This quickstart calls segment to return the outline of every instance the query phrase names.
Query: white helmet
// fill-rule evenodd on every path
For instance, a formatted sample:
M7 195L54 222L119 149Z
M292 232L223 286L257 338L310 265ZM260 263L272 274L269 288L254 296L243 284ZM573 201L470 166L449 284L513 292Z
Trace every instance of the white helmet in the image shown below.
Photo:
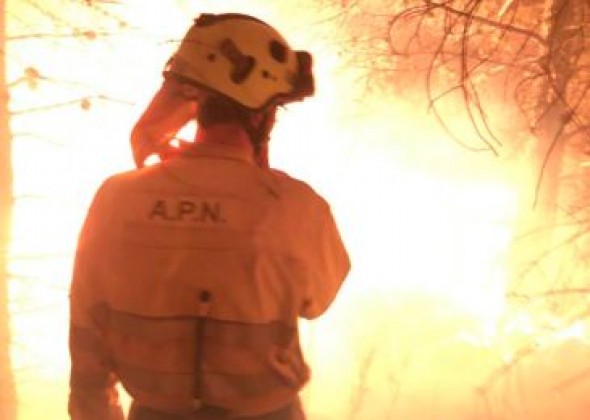
M165 77L172 77L181 82L190 83L226 96L249 109L256 110L300 100L314 94L314 81L311 69L312 58L309 52L292 50L282 36L271 26L251 16L241 14L230 13L217 15L211 14L203 14L198 17L183 39L178 49L169 61L164 72Z

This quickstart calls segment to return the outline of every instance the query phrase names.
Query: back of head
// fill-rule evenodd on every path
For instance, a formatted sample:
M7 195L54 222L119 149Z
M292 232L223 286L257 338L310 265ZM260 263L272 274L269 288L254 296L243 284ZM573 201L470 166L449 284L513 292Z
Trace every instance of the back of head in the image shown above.
M219 95L209 95L199 102L196 113L196 117L199 127L208 128L215 125L220 124L234 123L241 124L245 121L251 120L256 113L242 106L236 102L226 97Z
M315 89L312 71L312 57L308 52L293 50L282 36L272 27L259 19L243 14L228 13L218 15L202 14L195 21L166 65L164 72L165 82L133 129L131 140L136 165L141 166L149 154L160 152L191 117L196 117L199 125L205 127L222 123L238 123L244 127L256 149L267 140L277 107L312 96ZM192 98L181 98L183 89L173 86L187 86L203 93ZM185 102L198 101L197 115L191 114L191 108Z

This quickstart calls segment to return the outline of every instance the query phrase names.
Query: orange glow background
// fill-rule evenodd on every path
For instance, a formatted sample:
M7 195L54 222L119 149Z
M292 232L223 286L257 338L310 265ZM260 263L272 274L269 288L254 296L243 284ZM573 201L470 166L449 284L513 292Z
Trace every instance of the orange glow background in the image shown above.
M11 0L8 5L7 32L13 38L29 33L65 33L101 25L104 31L120 33L91 40L80 37L47 37L7 42L8 82L19 80L27 67L35 67L43 77L33 89L25 83L15 83L11 90L16 202L11 250L10 308L12 317L12 354L19 401L19 420L66 419L69 364L67 344L69 279L76 237L94 190L107 175L133 167L128 141L130 129L159 85L163 65L197 12L239 11L255 15L281 29L294 47L310 50L316 57L318 95L281 113L272 141L271 164L309 183L330 201L351 255L354 268L333 307L321 320L302 323L305 351L312 368L312 380L302 395L310 420L369 419L417 419L464 420L501 418L514 420L583 419L580 410L590 402L581 388L564 382L584 369L582 360L588 356L586 325L580 322L533 345L548 346L550 357L521 364L516 374L508 368L538 326L532 315L511 313L505 300L508 253L523 192L532 184L526 167L520 162L471 153L452 142L422 108L389 94L365 93L357 82L363 71L344 63L329 19L339 8L326 6L315 9L294 1L127 1L107 9L118 17L88 11L80 2ZM490 377L504 366L508 373L491 387ZM62 23L39 11L53 10ZM81 108L83 98L90 98L90 109Z

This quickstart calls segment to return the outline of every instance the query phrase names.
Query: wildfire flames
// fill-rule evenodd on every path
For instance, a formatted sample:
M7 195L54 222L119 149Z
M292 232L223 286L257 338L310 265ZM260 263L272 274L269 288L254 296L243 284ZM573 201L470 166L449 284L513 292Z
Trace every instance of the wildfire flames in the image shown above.
M515 419L574 418L584 396L571 379L583 362L565 367L554 359L540 362L523 356L544 345L560 358L581 360L585 354L586 325L582 322L530 339L544 321L525 313L515 316L506 300L508 259L523 188L528 186L527 170L490 156L469 152L453 143L421 107L413 106L390 94L366 93L355 82L359 71L345 66L332 39L319 37L320 21L299 7L250 1L182 1L150 3L135 0L116 6L118 19L111 23L132 22L124 35L87 40L51 37L20 41L7 45L8 79L13 81L11 100L16 202L11 250L10 309L12 320L12 358L19 401L19 419L66 418L69 360L67 345L68 291L75 240L87 207L100 181L112 172L133 168L127 140L131 127L160 82L161 67L197 12L239 11L256 15L283 29L292 44L315 53L318 93L314 99L281 111L271 145L271 164L309 183L330 202L351 255L353 269L333 307L322 319L302 324L305 351L312 368L312 380L302 394L310 419L492 419L494 415ZM56 31L42 13L36 22L16 17L34 13L30 1L8 1L8 33ZM64 6L62 18L81 28L92 23L59 0L44 2L43 8Z

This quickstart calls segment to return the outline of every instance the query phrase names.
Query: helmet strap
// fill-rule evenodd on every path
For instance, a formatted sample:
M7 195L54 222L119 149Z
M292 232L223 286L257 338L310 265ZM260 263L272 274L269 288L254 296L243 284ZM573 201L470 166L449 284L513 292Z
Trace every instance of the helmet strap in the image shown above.
M267 146L270 136L270 131L272 127L272 120L274 120L274 113L271 109L262 113L262 119L255 124L250 117L244 117L242 121L244 128L249 137L254 153L254 157L255 161L260 167L267 168L269 167L268 160L268 150Z

